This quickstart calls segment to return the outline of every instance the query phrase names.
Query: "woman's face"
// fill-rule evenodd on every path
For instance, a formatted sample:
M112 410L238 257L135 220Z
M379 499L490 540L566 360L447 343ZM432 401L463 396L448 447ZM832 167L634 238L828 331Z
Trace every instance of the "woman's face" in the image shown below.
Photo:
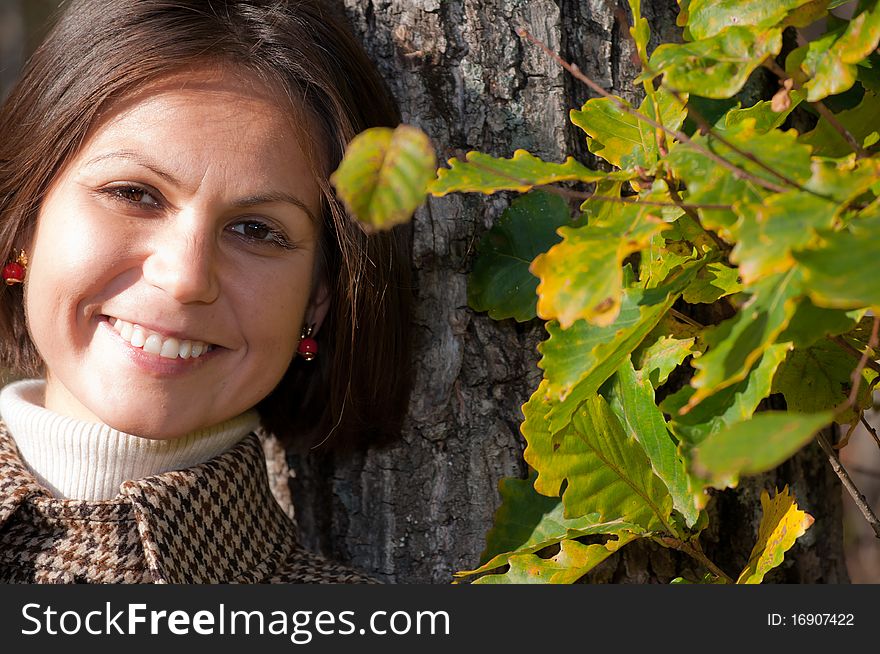
M224 69L207 69L158 82L107 113L73 160L52 184L40 210L36 233L31 245L25 304L31 335L47 367L46 408L73 417L102 422L123 431L153 438L169 438L219 423L252 407L278 384L294 355L303 321L320 322L327 298L315 303L313 277L318 240L319 190L291 122L291 116L268 90Z

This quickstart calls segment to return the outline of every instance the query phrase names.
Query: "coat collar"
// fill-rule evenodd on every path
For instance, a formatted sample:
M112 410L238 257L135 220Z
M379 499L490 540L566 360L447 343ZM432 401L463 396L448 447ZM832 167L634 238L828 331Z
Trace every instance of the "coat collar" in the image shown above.
M154 580L161 583L213 583L228 582L253 583L269 577L279 561L286 559L296 547L293 524L272 496L268 482L265 459L258 437L252 433L230 450L200 465L123 483L116 499L102 502L89 502L51 498L47 490L41 486L23 463L13 440L0 422L0 528L27 501L57 515L75 512L58 510L76 505L76 519L87 519L91 512L105 513L109 505L131 505L134 520L131 528L136 529L148 568Z

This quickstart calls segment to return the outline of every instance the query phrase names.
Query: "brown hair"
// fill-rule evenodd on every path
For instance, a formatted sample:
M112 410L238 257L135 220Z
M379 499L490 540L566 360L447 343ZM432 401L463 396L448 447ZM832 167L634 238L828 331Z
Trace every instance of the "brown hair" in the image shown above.
M346 215L327 180L352 137L369 126L395 126L400 120L390 95L368 58L339 19L318 0L72 0L31 60L0 111L0 255L8 262L14 249L27 242L34 229L41 201L55 177L75 155L103 110L146 84L188 68L213 64L232 65L287 96L314 119L321 170L315 172L323 197L320 268L332 295L330 309L319 334L320 354L312 363L295 358L278 387L258 405L265 426L285 440L343 442L387 437L398 432L409 394L409 230L368 235ZM3 365L20 375L39 375L43 365L27 331L21 287L7 287L0 311L0 355Z

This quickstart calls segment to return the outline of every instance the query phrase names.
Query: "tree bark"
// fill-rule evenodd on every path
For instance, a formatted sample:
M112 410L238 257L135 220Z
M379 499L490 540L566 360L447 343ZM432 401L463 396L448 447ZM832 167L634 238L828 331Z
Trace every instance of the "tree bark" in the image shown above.
M367 571L384 581L449 583L455 571L476 566L498 503L497 482L503 476L525 476L520 408L540 381L535 345L545 336L540 323L496 322L467 308L466 278L477 241L511 199L500 194L488 197L458 196L429 200L414 220L415 322L415 383L409 415L401 440L388 448L364 451L345 458L319 451L290 458L297 475L292 482L302 540L308 546ZM590 95L553 61L514 33L521 26L572 61L602 86L631 99L639 95L631 83L638 70L629 36L627 3L592 0L342 0L349 19L399 101L405 121L426 130L445 158L473 149L509 157L517 147L558 162L568 153L589 160L582 134L568 125L568 109L579 106ZM779 581L830 582L846 581L841 539L840 490L818 448L810 447L775 472L744 482L739 490L721 493L713 508L713 525L705 535L706 552L734 577L748 558L760 516L759 489L790 484L801 503L817 520L772 578ZM697 569L691 560L657 546L636 543L625 548L592 574L591 581L664 582ZM677 39L675 1L643 2L643 10L651 22L654 42Z

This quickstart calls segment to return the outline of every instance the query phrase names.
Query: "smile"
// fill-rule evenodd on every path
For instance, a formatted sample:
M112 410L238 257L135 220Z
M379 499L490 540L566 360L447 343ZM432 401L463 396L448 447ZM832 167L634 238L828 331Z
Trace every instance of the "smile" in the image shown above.
M160 334L145 329L139 325L127 322L117 318L108 317L110 324L119 335L134 348L142 349L144 352L170 359L182 358L181 359L197 358L213 349L213 345L201 341L188 339L184 340L172 337L165 337Z

